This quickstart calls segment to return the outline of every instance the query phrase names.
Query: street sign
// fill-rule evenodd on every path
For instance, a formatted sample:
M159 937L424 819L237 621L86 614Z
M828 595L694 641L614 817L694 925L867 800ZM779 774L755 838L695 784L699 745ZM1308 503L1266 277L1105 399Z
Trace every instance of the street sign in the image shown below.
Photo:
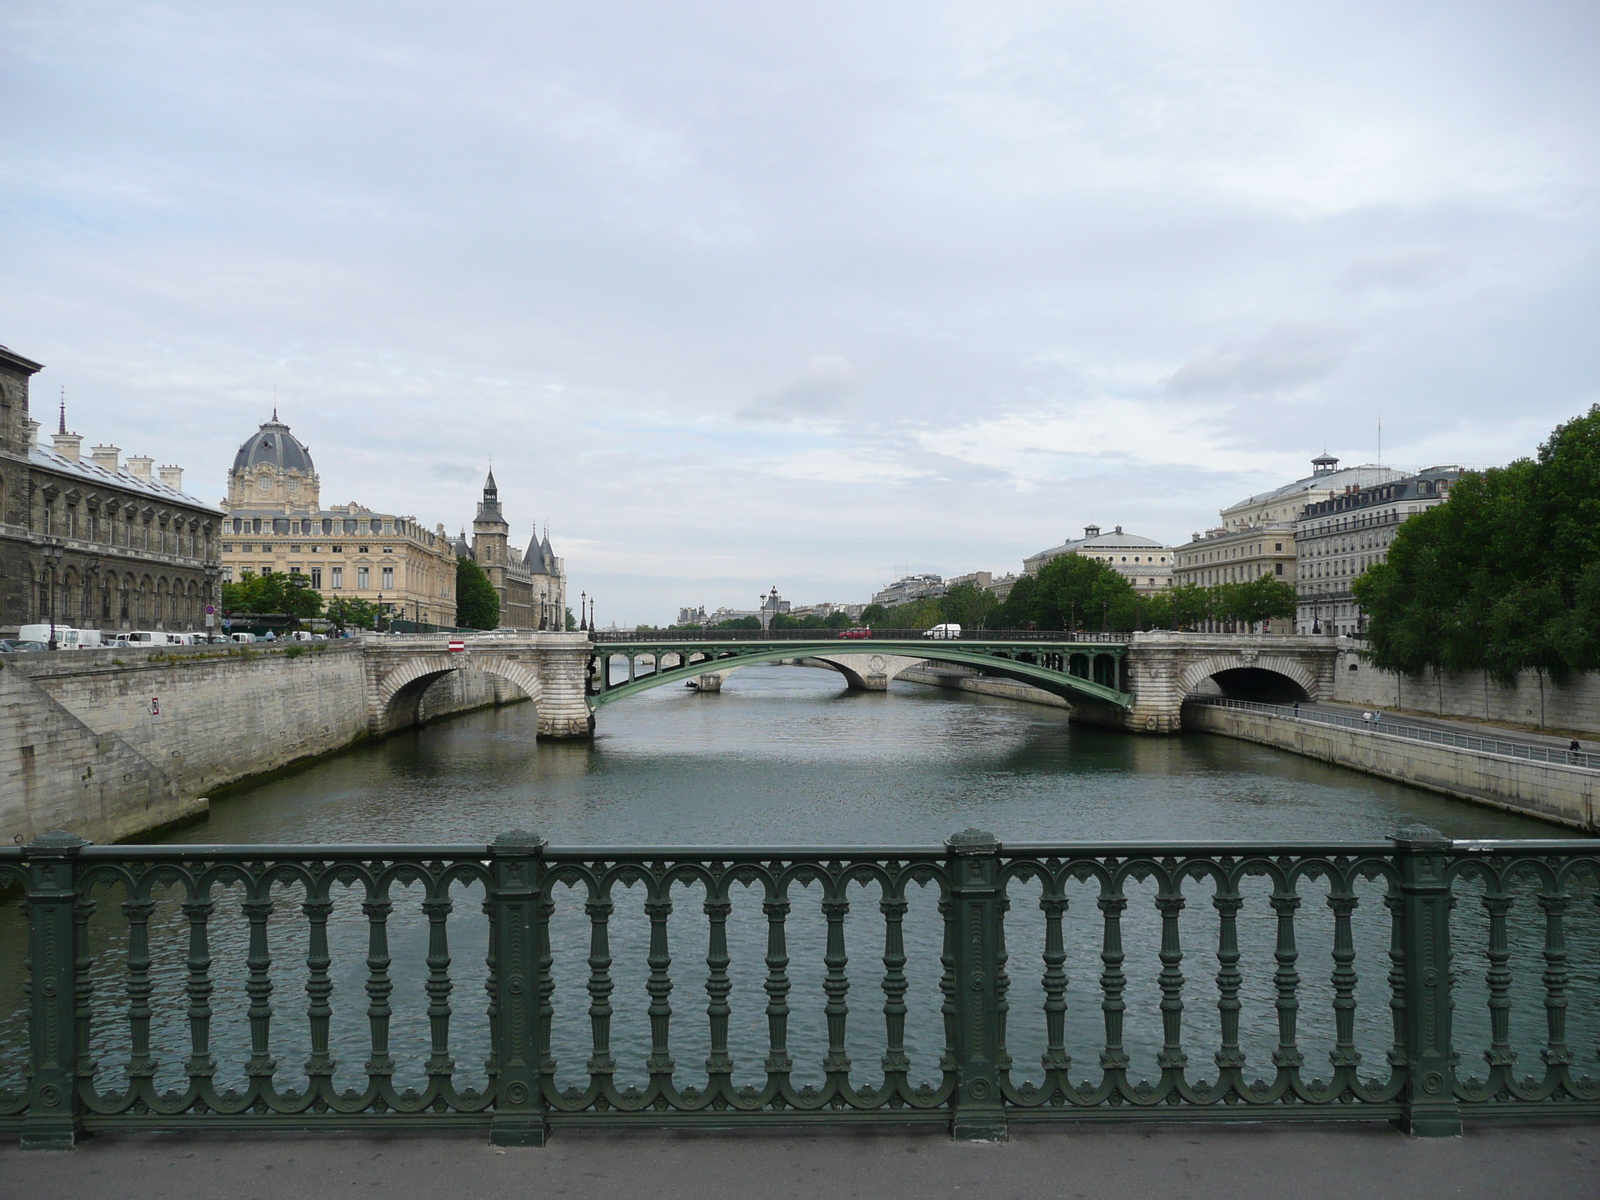
M216 608L212 605L207 605L205 608L205 615L212 616L216 614Z
M459 653L464 652L466 648L464 640L450 640L448 644L448 649L450 653Z
M222 623L224 628L227 629L231 628L233 622L231 618L224 618Z
M160 706L160 702L158 697L152 697L150 701L150 715L157 717L161 716Z

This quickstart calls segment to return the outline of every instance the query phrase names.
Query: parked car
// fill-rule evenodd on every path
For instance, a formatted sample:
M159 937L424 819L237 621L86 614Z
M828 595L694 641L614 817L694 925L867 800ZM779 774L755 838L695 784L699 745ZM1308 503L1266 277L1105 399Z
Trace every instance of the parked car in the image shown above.
M853 627L839 631L838 637L842 639L863 639L872 637L872 630L868 627Z
M37 652L47 651L48 647L46 643L16 639L0 639L0 652L10 653Z
M959 639L962 635L962 625L954 623L947 623L933 626L923 632L923 638L946 639Z

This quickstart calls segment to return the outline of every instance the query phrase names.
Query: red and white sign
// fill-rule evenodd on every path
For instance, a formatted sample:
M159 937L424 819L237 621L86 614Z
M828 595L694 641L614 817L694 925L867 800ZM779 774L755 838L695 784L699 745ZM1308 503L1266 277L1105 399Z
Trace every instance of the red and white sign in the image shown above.
M466 648L464 640L450 640L448 644L448 649L450 653L460 653L465 651Z
M160 701L158 697L152 697L150 701L150 714L157 717L161 716Z

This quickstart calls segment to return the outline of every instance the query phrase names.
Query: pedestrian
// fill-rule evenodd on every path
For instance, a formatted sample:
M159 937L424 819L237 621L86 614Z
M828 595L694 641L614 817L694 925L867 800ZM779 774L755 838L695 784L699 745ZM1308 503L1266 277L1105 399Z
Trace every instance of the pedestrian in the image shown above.
M1380 720L1381 716L1381 710L1374 710L1372 717L1373 724L1376 728Z
M1300 709L1300 704L1297 700L1293 705L1293 715L1298 718Z
M1571 740L1569 748L1569 760L1576 765L1578 757L1581 752L1581 746L1579 740L1575 738Z
M1371 711L1364 711L1362 715L1363 724L1370 725L1373 719L1373 715Z

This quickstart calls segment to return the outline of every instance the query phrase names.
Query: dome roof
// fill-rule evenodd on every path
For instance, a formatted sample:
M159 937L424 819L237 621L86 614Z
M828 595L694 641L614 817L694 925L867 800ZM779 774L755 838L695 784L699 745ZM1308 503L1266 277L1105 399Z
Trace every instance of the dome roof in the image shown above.
M235 471L251 468L264 463L283 469L312 474L314 469L308 448L292 435L288 426L279 421L275 409L272 419L261 425L256 433L240 446L231 468Z

